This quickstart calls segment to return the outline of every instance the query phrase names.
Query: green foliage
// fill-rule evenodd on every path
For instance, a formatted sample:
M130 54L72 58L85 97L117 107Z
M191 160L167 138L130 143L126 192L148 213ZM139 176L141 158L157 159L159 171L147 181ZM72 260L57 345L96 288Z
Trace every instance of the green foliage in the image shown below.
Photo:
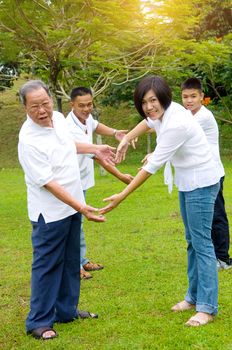
M96 75L103 77L96 86L95 90L100 89L114 77L120 74L120 70L126 65L123 58L133 43L137 44L141 25L141 15L139 11L139 1L120 2L115 0L99 1L66 1L55 2L30 1L3 1L3 5L0 9L1 28L4 33L11 34L11 45L15 46L16 41L21 48L20 56L22 64L39 74L47 81L49 81L55 93L64 89L68 90L82 79L91 87L96 79ZM85 70L83 76L78 75ZM7 45L4 39L3 47Z
M189 76L197 76L202 78L204 87L214 102L225 108L227 120L232 121L231 111L231 10L229 0L207 0L203 3L199 0L167 0L162 2L149 0L141 1L137 0L75 1L68 0L56 1L35 0L37 1L3 0L0 7L0 19L1 39L0 52L5 62L17 62L31 77L38 76L49 83L57 99L61 97L68 100L68 95L73 86L84 85L91 87L95 96L102 98L102 103L115 104L131 100L132 92L137 81L147 74L156 74L163 75L171 85L176 99L179 95L178 90L181 82Z
M232 32L232 25L231 27L232 22L231 1L229 0L207 0L203 2L199 2L198 6L201 12L200 19L201 17L200 23L196 36L199 38L203 38L207 39L209 37L215 37L220 38L227 34Z

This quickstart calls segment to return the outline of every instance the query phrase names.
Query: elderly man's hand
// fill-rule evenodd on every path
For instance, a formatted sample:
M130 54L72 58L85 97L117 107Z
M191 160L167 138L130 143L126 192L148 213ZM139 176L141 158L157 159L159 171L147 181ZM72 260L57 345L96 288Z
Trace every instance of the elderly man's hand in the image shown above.
M99 209L92 207L88 205L83 205L79 211L80 211L80 213L84 215L87 219L87 220L97 222L105 222L106 220L106 219L103 215L99 214L98 215Z

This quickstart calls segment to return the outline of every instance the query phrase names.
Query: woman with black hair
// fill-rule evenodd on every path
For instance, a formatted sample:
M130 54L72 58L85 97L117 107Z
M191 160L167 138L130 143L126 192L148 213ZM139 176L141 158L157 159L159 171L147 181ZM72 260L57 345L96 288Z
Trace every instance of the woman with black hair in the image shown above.
M212 157L204 132L188 111L178 104L172 101L172 96L170 88L163 78L158 76L148 76L141 80L134 92L134 102L136 108L144 120L125 136L119 145L117 152L118 161L124 160L129 141L151 129L155 129L157 136L157 144L153 153L146 158L146 163L127 187L120 193L105 199L109 204L100 210L102 214L110 211L126 198L129 194L135 190L153 174L170 161L175 170L174 182L179 191L180 210L185 228L185 232L187 243L188 267L188 276L189 286L184 300L173 306L172 311L182 311L192 309L196 309L196 314L185 323L189 326L199 326L204 325L213 320L213 316L217 314L218 306L218 279L215 253L211 238L211 229L215 199L219 189L220 172Z

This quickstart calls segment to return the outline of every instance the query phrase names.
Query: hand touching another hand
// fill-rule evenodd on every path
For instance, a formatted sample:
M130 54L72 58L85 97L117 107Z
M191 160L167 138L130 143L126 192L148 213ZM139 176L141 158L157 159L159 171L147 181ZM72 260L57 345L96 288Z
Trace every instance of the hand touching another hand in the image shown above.
M128 131L129 130L116 130L115 133L115 139L119 142L122 140Z
M99 213L102 214L104 214L111 211L113 209L119 205L122 200L121 196L120 194L116 194L114 195L113 195L109 197L104 199L103 201L106 202L111 202L108 205L100 209L99 208Z
M129 130L116 130L115 135L116 140L120 142L122 141L122 140L126 135L128 131ZM136 149L136 146L135 145L138 140L138 137L136 137L136 138L130 141L129 144L132 145L133 149Z
M88 205L84 205L79 209L80 213L84 215L87 219L87 220L97 222L105 222L106 220L106 219L103 215L99 214L101 215L94 214L99 212L99 209L93 207Z

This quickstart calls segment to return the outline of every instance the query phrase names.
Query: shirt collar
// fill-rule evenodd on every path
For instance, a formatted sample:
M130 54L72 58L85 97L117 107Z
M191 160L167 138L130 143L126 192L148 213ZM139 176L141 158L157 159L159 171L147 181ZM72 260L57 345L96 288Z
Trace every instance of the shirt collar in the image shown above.
M86 133L87 131L87 123L85 124L81 123L80 121L76 116L73 111L72 109L71 114L71 116L75 124L80 128Z

